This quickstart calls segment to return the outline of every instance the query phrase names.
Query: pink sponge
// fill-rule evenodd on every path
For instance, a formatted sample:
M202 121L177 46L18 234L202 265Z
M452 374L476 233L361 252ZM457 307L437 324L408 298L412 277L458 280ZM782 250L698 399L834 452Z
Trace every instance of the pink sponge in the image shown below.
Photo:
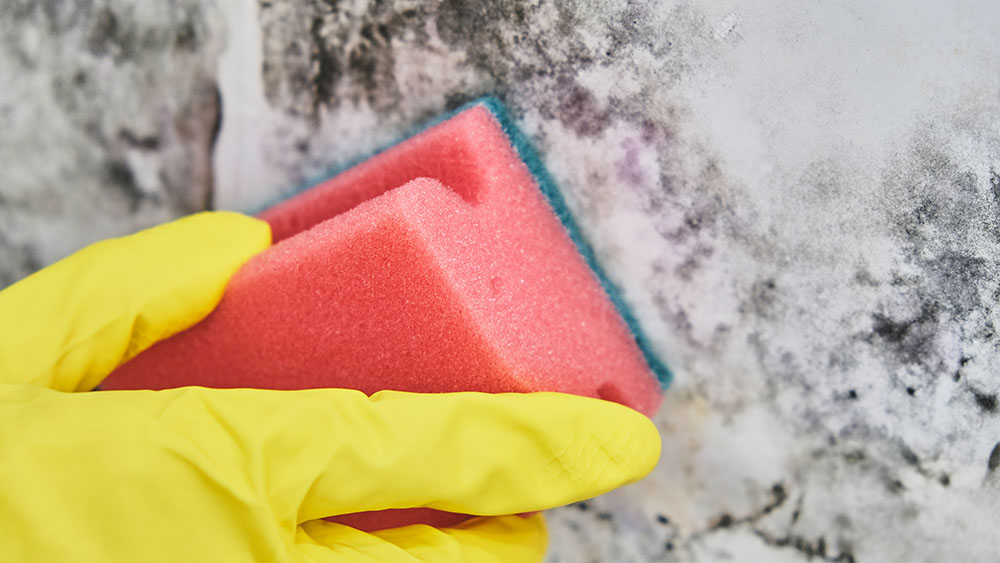
M662 392L630 333L490 111L478 105L261 214L272 226L276 245L250 260L232 279L217 309L199 324L143 352L112 373L101 386L106 389L168 388L189 385L291 389L323 387L355 388L368 393L388 389L422 392L475 391L498 392L558 391L613 400L650 415L658 406ZM395 512L369 514L362 527L372 530L407 523L405 512ZM452 521L455 515L429 518L422 512L420 521L434 524Z

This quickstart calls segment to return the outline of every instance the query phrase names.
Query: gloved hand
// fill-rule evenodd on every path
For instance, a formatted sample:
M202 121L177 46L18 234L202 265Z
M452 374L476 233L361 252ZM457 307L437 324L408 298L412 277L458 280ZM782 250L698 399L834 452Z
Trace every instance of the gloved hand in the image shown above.
M330 389L298 391L186 388L172 390L87 392L115 367L148 346L197 322L212 310L231 274L247 259L270 244L268 225L237 214L207 212L128 237L96 244L0 292L0 559L15 561L436 561L539 561L547 542L542 516L501 516L545 509L600 494L648 474L659 456L659 436L649 420L628 408L597 400L550 393L518 395L377 393L369 398L357 391ZM483 515L454 528L410 526L370 534L320 518L341 513L418 506Z

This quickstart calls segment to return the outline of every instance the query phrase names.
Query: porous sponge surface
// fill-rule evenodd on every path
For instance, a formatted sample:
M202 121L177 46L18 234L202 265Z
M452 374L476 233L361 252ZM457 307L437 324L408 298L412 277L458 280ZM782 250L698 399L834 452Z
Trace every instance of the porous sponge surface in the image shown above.
M493 116L486 108L478 105L261 215L271 223L277 244L249 261L232 279L218 308L200 324L156 345L119 368L101 386L108 389L173 387L187 385L278 388L347 387L370 393L383 389L429 392L462 391L559 391L614 400L651 415L659 404L660 390L623 322L571 242Z

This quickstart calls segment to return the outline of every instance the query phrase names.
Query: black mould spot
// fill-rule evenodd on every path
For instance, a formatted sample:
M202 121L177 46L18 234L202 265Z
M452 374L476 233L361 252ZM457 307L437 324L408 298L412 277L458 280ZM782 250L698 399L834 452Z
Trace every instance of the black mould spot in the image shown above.
M349 50L347 58L347 69L352 80L356 83L371 106L377 109L396 103L400 95L397 83L393 75L394 55L392 50L385 48L389 41L389 28L377 26L374 22L368 21L361 25L358 34L361 39Z
M613 520L613 516L612 514L608 512L603 511L597 513L596 516L597 519L603 521L609 521Z
M470 93L463 91L458 92L450 92L444 95L444 109L450 112L468 103L470 98Z
M199 37L194 23L190 21L185 21L178 26L175 33L174 40L174 47L179 50L194 52L199 45Z
M117 17L112 10L106 8L98 12L88 38L88 47L91 53L98 56L109 54L112 44L114 43L119 32L119 23Z
M732 526L734 522L733 517L729 514L723 514L713 528L727 528Z
M942 486L946 487L950 486L950 476L946 474L944 474L940 476L939 481L940 482Z
M141 136L126 128L124 128L119 131L119 138L131 147L147 150L154 150L158 149L160 145L160 141L158 137L154 135L145 136Z
M990 184L995 204L1000 208L1000 174L995 169L991 168L990 173Z
M210 142L210 149L209 154L214 154L216 145L221 131L222 119L223 112L221 91L217 82L212 89L212 103L214 106L214 121L212 124ZM211 201L211 195L210 193L207 201ZM210 183L210 191L212 189Z
M941 215L941 205L933 199L928 198L924 198L917 207L911 213L912 221L903 225L904 232L909 236L918 239L921 237L921 227L937 221Z
M332 104L336 85L343 73L337 56L330 51L323 36L323 18L317 15L311 21L310 33L313 44L313 58L314 72L312 78L312 84L316 109L320 106Z
M844 460L848 463L857 463L864 460L866 456L862 450L852 450L844 454Z
M937 303L924 302L919 313L915 318L900 321L879 313L874 313L872 317L873 321L873 332L886 342L899 345L905 344L916 336L919 328L923 325L935 322L938 316Z
M822 536L813 541L801 536L791 534L778 537L773 536L759 529L753 529L755 535L769 545L781 548L787 547L797 551L809 561L818 556L821 560L828 561L853 561L853 556L847 551L842 550L840 554L828 557L827 550L826 539Z
M374 43L377 41L375 33L377 28L371 22L367 22L361 26L359 33L362 38L369 42Z
M583 501L576 503L576 507L581 511L585 511L589 510L590 506L587 502Z
M953 373L952 378L955 383L961 380L961 371L973 358L966 356L962 356L959 361L959 368Z
M991 413L997 412L998 408L998 399L997 394L985 393L974 390L972 392L976 402L979 407L986 412Z
M132 171L126 163L118 160L108 161L106 168L106 173L108 177L110 185L117 189L127 200L131 211L136 211L144 195L136 183Z
M870 287L877 287L880 283L873 277L871 273L866 270L862 269L856 272L854 276L854 281L859 285Z
M279 81L290 87L303 106L289 109L299 115L309 114L316 119L323 108L333 107L346 100L364 101L381 115L400 111L399 102L403 95L394 71L396 50L391 46L395 38L412 36L417 46L430 39L425 27L427 10L421 7L398 9L387 2L370 2L366 11L343 10L342 2L330 1L312 2L310 18L304 21L301 38L274 46L265 53L267 72L265 83L270 97L277 94ZM433 76L422 72L422 79L433 82ZM466 100L473 96L465 91Z
M900 450L902 456L905 462L911 465L919 465L920 461L918 456L909 447L902 443Z
M886 316L877 313L873 315L874 324L873 329L874 333L889 342L897 343L902 341L911 326L907 323L901 323L893 320Z
M777 483L772 486L772 492L777 502L783 502L787 497L787 493L783 484Z
M897 479L893 479L888 481L886 485L888 490L892 493L898 494L904 491L905 487L901 481Z
M916 392L914 388L907 386L906 389L907 394L911 396L915 396Z
M664 550L668 552L672 551L674 549L674 545L672 542L668 541L664 544Z
M660 524L664 525L668 525L670 522L669 518L662 514L657 514L656 517L656 521Z
M760 510L760 515L765 515L770 513L777 508L783 505L787 499L788 495L783 484L781 483L776 483L771 487L772 501L770 502Z
M1000 441L994 447L991 452L988 459L988 471L992 472L993 471L1000 467Z
M847 394L848 398L854 400L858 399L858 395L855 389L850 389Z
M706 260L712 258L715 252L714 248L708 245L699 242L692 248L688 251L683 263L678 266L675 270L677 274L681 279L690 280L695 271L699 269ZM718 332L725 332L729 330L726 324L718 324L716 330Z
M585 136L594 136L599 134L609 126L611 119L610 113L606 110L599 108L596 100L590 91L567 79L560 81L559 91L563 93L560 102L559 119L578 134Z
M525 22L525 12L523 7L519 5L514 9L506 2L479 2L472 0L445 0L439 5L436 23L441 39L449 44L469 44L469 39L475 37L486 43L485 47L487 52L499 47L502 39L494 29L496 21L507 22L521 28ZM474 53L475 59L481 59L482 53ZM472 43L468 45L472 50L478 47Z
M750 288L749 295L746 300L741 306L741 312L756 316L767 318L773 315L775 309L775 305L778 299L776 282L772 277L755 281ZM697 229L697 223L690 228Z

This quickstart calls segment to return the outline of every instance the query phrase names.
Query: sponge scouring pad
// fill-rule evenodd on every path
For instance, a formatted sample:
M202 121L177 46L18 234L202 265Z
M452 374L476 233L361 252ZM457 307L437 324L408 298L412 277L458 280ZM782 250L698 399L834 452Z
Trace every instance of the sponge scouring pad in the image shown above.
M652 415L662 393L632 335L494 116L485 105L477 105L261 214L270 223L276 244L252 259L234 275L214 313L195 326L151 347L116 370L101 384L104 389L154 389L191 385L290 389L345 386L369 393L384 389L424 392L473 391L500 392L557 391L608 399ZM413 522L413 512L389 511L339 520L370 530ZM432 524L453 523L462 516L423 511L417 520Z

